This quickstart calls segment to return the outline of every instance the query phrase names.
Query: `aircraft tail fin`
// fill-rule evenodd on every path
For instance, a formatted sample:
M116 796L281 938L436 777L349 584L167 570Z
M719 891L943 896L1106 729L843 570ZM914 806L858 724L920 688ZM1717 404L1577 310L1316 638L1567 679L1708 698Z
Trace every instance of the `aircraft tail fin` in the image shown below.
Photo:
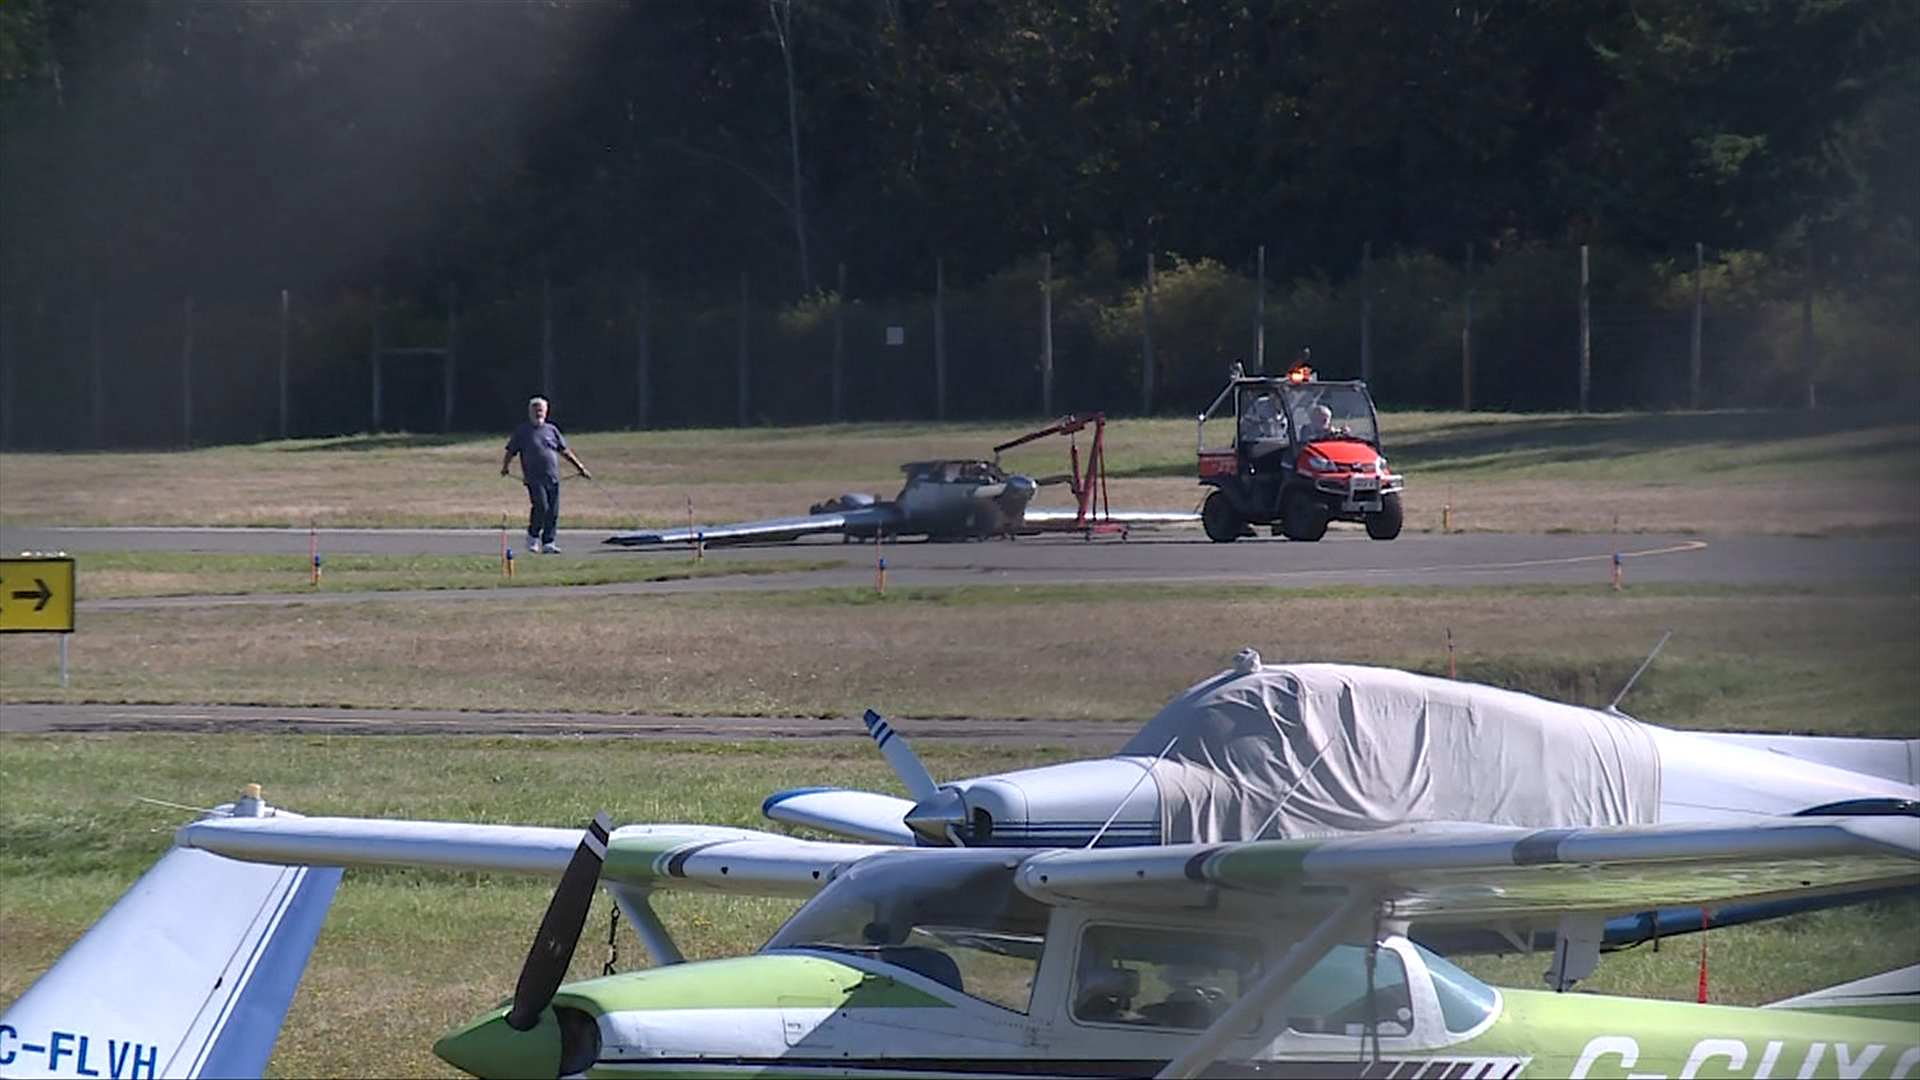
M94 1075L105 1077L261 1077L341 876L340 868L291 867L240 862L196 849L171 848L44 974L0 1016L0 1071L7 1077Z

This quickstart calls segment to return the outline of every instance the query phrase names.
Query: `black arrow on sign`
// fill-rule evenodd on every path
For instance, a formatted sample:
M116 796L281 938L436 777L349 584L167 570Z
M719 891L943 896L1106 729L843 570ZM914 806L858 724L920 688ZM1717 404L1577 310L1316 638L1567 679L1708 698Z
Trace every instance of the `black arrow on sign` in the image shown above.
M14 600L29 600L38 598L34 608L35 612L43 611L52 596L53 592L44 579L36 578L37 591L31 590L14 590L11 595Z

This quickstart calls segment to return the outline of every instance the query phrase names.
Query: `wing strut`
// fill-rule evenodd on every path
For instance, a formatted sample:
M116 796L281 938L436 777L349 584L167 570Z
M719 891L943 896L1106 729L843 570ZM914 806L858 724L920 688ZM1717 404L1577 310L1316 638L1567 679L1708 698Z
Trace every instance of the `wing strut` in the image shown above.
M1288 990L1335 946L1351 934L1371 924L1378 898L1370 892L1355 892L1288 950L1277 965L1155 1076L1161 1080L1187 1080L1200 1074L1233 1039L1251 1030L1257 1017Z

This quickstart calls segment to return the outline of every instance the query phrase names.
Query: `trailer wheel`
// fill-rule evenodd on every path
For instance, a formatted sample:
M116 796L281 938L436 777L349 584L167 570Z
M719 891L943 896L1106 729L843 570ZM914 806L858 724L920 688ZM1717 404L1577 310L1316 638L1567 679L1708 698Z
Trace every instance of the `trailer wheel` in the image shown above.
M1205 500L1202 507L1202 522L1204 530L1209 539L1217 543L1229 543L1239 538L1246 526L1223 491L1216 489Z

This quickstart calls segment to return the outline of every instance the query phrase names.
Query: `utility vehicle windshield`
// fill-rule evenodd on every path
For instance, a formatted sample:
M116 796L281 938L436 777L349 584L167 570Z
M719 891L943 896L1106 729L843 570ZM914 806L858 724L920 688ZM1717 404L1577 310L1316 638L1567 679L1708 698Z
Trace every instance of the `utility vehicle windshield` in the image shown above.
M1379 440L1371 399L1362 386L1350 384L1302 384L1289 391L1289 411L1296 429L1305 441L1335 438L1350 438L1378 446Z

